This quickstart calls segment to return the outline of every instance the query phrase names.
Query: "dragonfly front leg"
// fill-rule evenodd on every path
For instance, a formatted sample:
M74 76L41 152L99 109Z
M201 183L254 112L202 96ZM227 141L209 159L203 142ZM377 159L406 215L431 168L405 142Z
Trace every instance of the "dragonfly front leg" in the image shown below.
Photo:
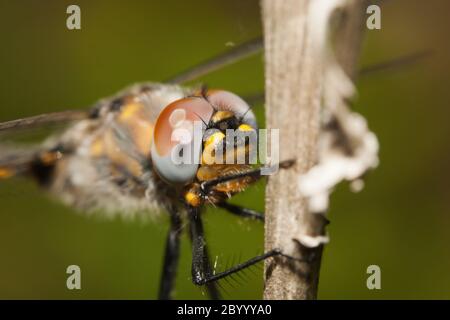
M198 208L190 207L188 211L190 223L190 228L193 248L192 267L191 271L192 273L192 280L195 285L206 285L226 277L242 270L268 258L276 256L282 256L291 259L303 262L303 260L297 259L284 254L280 249L274 249L261 255L255 257L219 273L211 273L205 263L206 251L206 243L204 235L203 226Z

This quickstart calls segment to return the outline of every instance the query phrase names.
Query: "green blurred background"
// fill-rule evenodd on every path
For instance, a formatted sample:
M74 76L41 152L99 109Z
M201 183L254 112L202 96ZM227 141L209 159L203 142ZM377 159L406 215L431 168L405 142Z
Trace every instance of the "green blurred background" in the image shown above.
M366 32L361 65L368 65L425 49L432 49L433 56L411 67L374 74L360 79L355 110L367 116L371 128L377 133L381 144L380 167L367 178L365 189L359 194L350 193L347 185L340 186L332 197L329 232L331 240L325 251L321 273L319 299L415 299L450 299L450 199L449 105L450 97L449 48L448 41L450 3L446 1L397 0L384 2L382 9L382 30ZM161 81L183 69L226 50L231 42L237 44L261 35L260 9L257 1L105 1L75 1L81 8L82 31L66 30L66 8L74 1L24 1L0 0L0 121L71 108L84 108L134 82L143 81ZM154 222L110 220L94 216L88 217L77 213L52 200L29 181L16 179L0 183L0 298L5 299L154 299L158 288L164 241L169 221L164 217ZM232 260L233 256L247 258L263 251L263 226L255 222L241 220L218 209L209 209L204 220L211 252L222 261ZM243 95L253 94L263 90L263 62L261 54L202 78L202 82ZM204 293L190 282L190 247L188 239L184 236L175 298L205 299ZM225 285L225 298L262 298L262 270L249 280L234 286ZM260 183L232 201L263 211L264 183ZM82 291L66 290L66 267L73 263L82 268ZM382 272L382 290L369 291L366 287L366 267L372 264L380 265ZM263 123L263 108L256 105L259 120Z

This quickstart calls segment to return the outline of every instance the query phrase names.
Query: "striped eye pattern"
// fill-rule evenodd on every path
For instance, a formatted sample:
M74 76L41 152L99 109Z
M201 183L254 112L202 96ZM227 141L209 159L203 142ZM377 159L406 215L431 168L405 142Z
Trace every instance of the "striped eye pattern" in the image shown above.
M201 160L203 136L206 128L216 113L223 111L231 112L244 123L256 129L256 118L245 101L231 92L220 90L210 90L204 95L188 97L174 101L163 109L157 118L154 129L151 150L152 163L155 170L162 179L171 184L182 185L189 183L195 178Z

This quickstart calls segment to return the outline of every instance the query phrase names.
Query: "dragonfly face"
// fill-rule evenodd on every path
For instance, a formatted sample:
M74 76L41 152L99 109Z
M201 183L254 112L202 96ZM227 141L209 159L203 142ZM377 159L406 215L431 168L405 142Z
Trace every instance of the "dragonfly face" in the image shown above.
M227 176L231 173L240 173L250 169L248 163L238 164L234 160L226 162L228 156L226 147L227 143L226 135L231 129L242 133L250 131L256 135L256 119L246 102L236 95L230 92L219 90L213 91L204 91L189 97L177 100L163 109L156 121L151 153L154 169L162 179L170 184L185 186L184 199L188 205L199 207L206 198L212 205L242 190L254 180L247 176L218 184L205 194L201 192L200 183ZM249 145L244 143L240 145L238 140L232 140L232 151L236 154L240 151L248 155ZM187 164L174 162L173 156L181 151L190 155ZM174 141L178 132L187 136L187 141ZM202 130L194 131L195 124L202 126ZM219 159L217 151L224 149L225 151ZM194 140L196 133L202 135Z

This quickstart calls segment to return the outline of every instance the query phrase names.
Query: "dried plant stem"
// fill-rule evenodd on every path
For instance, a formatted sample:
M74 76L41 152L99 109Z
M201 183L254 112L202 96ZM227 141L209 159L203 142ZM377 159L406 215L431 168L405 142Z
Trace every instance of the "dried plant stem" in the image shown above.
M320 127L320 108L323 76L320 58L313 49L308 13L310 5L315 0L262 0L262 14L264 29L266 88L266 119L268 128L280 129L280 160L296 159L296 166L288 170L282 170L269 178L266 193L266 211L265 244L266 250L280 248L285 252L304 258L313 257L310 263L285 263L283 259L274 259L266 262L264 299L316 299L322 250L322 246L307 248L301 245L297 240L303 235L313 236L324 235L325 219L320 215L308 212L306 200L301 197L298 187L298 178L315 164L318 138ZM363 1L355 1L350 15L345 17L346 22L340 32L343 42L339 44L336 53L346 72L353 75L355 68L355 62L359 52L361 33L361 21L364 16Z

